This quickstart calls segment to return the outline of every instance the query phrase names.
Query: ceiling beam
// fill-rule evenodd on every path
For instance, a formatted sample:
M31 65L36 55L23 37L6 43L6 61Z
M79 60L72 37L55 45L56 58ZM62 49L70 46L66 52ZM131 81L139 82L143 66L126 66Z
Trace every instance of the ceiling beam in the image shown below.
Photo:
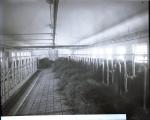
M39 44L40 45L41 44L45 44L46 46L51 45L52 45L52 42L45 41L43 42L33 42L35 41L31 42L33 41L29 42L28 41L26 42L12 42L14 41L10 42L6 41L4 42L0 42L1 45L1 43L6 44L12 46L19 46L17 45L22 46L24 46L24 44L28 44L26 45L33 46Z
M0 46L2 47L6 48L4 47L8 48L6 47L11 48L19 49L28 48L26 49L31 48L51 48L55 47L53 45L51 46L43 46L45 45L41 46L42 45L38 46L32 46L34 45L30 46L10 46L6 45L8 46ZM78 48L89 47L89 45L56 45L55 48L64 48L62 49L73 48L73 49L76 48L74 49Z
M21 36L28 35L53 35L53 33L20 33L8 34L7 33L1 34L0 32L0 36L18 36L23 35Z
M31 40L40 41L49 41L54 39L22 39L24 38L18 39L5 39L5 38L2 40L1 38L0 41L29 41Z

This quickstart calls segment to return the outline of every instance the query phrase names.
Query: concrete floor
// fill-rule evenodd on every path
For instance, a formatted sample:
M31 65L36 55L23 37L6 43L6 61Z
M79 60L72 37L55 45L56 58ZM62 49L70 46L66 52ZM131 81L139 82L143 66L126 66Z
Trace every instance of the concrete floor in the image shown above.
M65 104L66 99L65 98L64 96L60 95L57 89L57 82L60 80L54 78L54 74L50 68L48 69L46 69L42 70L40 74L37 82L33 88L29 95L22 105L20 109L18 110L17 115L41 115L64 114L72 114L71 109L70 107Z

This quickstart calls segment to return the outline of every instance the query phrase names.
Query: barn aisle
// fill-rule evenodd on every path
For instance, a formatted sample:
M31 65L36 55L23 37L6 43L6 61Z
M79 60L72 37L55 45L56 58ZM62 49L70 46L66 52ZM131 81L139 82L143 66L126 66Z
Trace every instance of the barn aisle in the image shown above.
M49 68L47 69L42 70L40 74L37 82L27 98L26 99L21 107L17 113L17 115L34 115L38 114L42 115L51 114L71 114L71 108L69 106L65 105L65 100L64 96L63 96L58 93L57 84L57 83L59 79L55 79L54 76L54 72L53 74L52 69Z

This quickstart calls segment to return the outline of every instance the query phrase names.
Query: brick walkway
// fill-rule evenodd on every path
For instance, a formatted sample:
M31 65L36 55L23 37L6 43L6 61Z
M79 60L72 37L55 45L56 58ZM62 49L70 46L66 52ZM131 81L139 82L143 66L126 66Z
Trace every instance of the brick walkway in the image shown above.
M17 115L44 115L61 114L72 114L71 109L69 106L65 105L65 100L64 96L60 95L58 92L57 87L57 83L59 79L54 79L54 74L51 69L46 69L41 72L38 80L31 92L21 107L17 113Z

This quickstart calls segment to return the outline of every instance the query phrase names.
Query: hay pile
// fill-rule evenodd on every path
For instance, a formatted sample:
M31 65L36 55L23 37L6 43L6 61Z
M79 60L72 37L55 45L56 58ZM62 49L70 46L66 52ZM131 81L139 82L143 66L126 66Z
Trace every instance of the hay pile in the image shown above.
M49 58L42 58L44 59L40 59L39 62L38 68L41 69L43 69L51 67L51 66L53 62L54 61L47 59Z
M56 78L60 78L60 82L58 84L60 92L67 98L67 104L73 107L74 109L74 113L77 114L105 114L109 113L109 114L113 113L117 113L119 114L123 113L127 113L128 117L131 117L136 109L136 105L137 105L136 101L133 101L128 98L128 95L121 96L115 88L115 85L109 85L103 84L101 79L101 74L97 73L101 71L100 70L99 68L98 70L93 72L92 69L89 69L89 66L80 62L76 62L72 60L69 60L65 58L59 58L54 62L53 66L53 70L56 74Z

